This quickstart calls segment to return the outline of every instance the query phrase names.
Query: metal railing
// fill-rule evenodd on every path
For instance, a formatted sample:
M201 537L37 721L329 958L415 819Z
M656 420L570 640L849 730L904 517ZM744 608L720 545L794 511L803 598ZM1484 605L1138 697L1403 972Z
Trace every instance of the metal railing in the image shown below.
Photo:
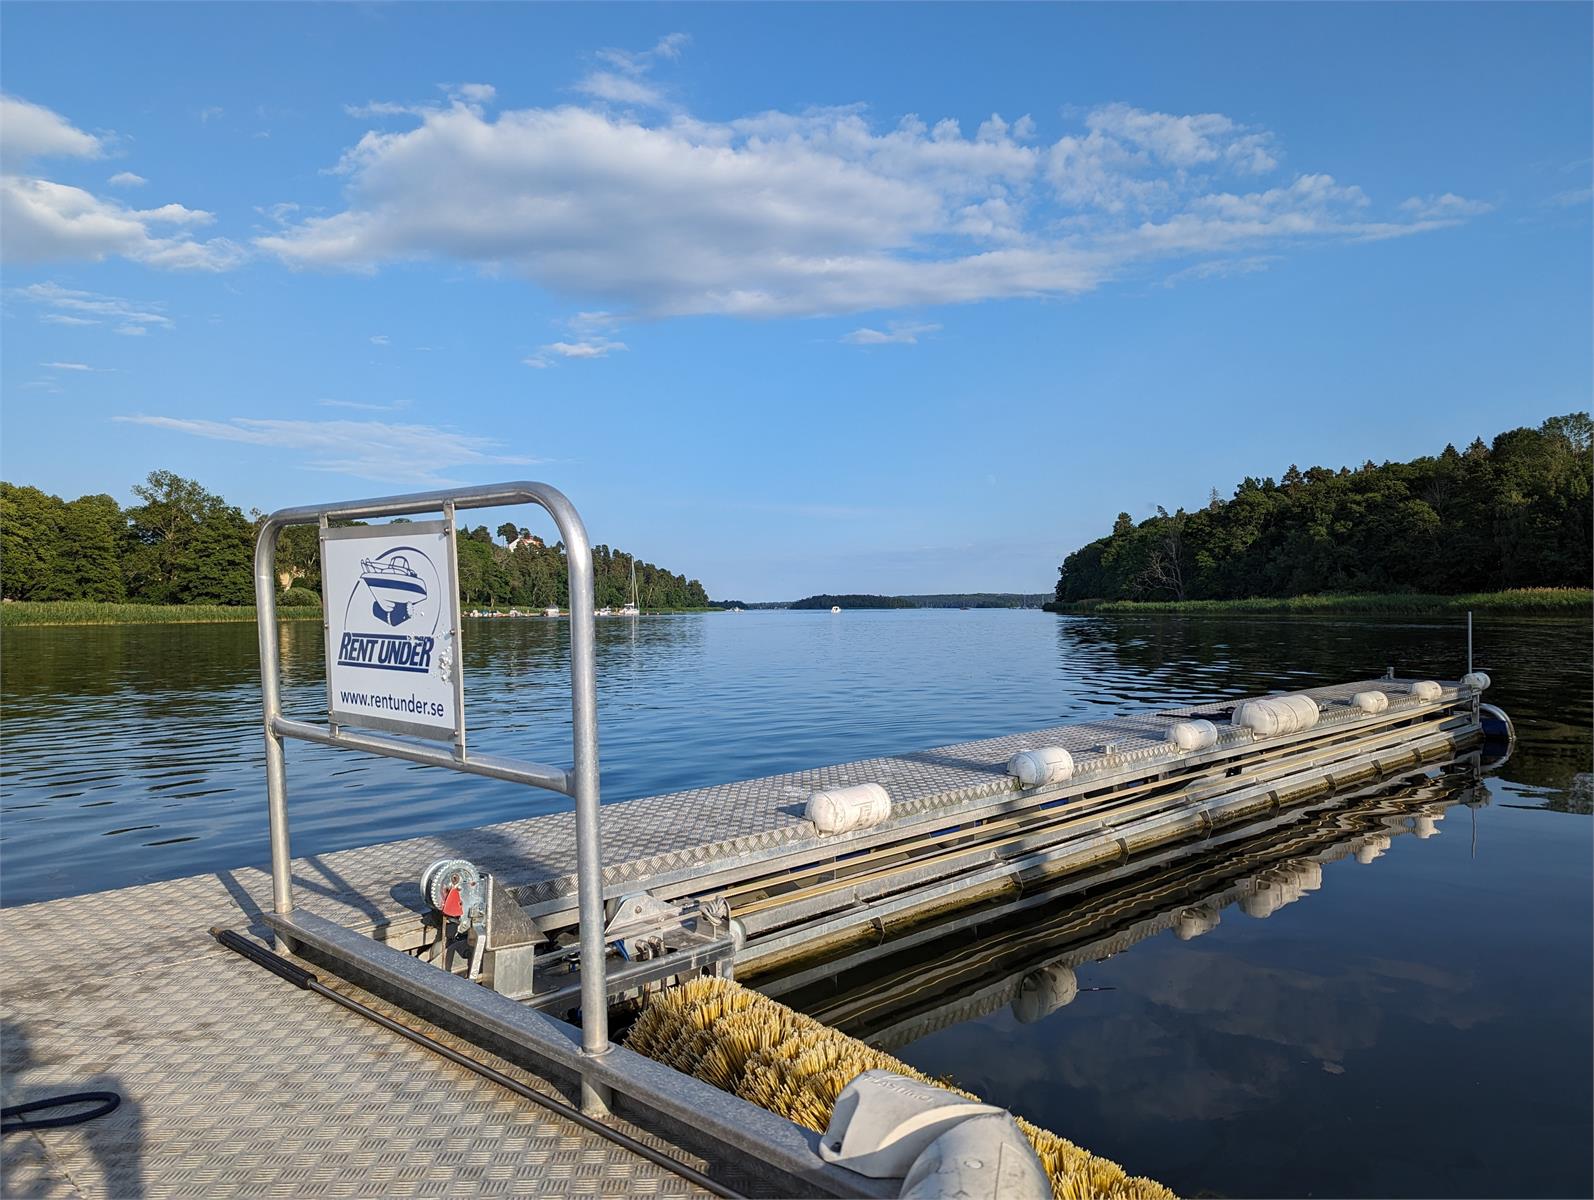
M594 584L590 542L582 519L564 494L547 484L519 481L282 509L269 515L259 530L254 563L261 670L274 910L286 918L293 910L284 738L291 737L331 747L354 750L511 781L563 793L575 799L583 1056L596 1057L609 1052L606 986L595 665ZM342 727L286 719L281 713L279 643L276 615L276 554L278 535L288 526L443 512L453 547L456 510L524 504L537 504L551 515L565 544L569 583L573 764L571 769L492 756L469 756L461 735L451 749L346 732ZM582 1076L582 1109L596 1113L607 1109L607 1088ZM453 582L456 637L460 637L456 570ZM463 655L456 650L456 680L463 675Z

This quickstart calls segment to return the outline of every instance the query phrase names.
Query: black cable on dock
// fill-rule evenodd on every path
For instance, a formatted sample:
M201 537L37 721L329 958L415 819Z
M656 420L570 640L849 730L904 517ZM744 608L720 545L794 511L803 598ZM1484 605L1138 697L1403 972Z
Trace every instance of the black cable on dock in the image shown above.
M731 1200L747 1200L740 1193L733 1191L698 1170L584 1114L579 1109L539 1093L498 1070L457 1051L431 1037L395 1021L360 1002L320 983L316 975L232 930L211 927L210 933L218 942L297 987L319 994L432 1052L600 1136L716 1196Z
M17 1132L74 1126L109 1114L118 1108L122 1098L118 1093L106 1091L91 1091L44 1098L0 1109L0 1135ZM47 1117L29 1117L30 1113L89 1104L96 1105L93 1109Z

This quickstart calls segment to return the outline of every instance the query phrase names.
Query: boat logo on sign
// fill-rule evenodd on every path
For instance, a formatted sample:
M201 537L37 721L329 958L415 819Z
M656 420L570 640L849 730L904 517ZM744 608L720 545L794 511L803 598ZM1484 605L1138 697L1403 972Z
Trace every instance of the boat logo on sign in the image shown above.
M373 557L361 560L360 576L349 595L337 657L338 665L426 674L431 669L436 630L442 605L427 602L439 593L439 574L427 553L413 546L394 546Z
M395 627L404 624L419 614L414 612L428 597L427 587L419 572L411 567L407 555L391 550L375 558L362 559L362 581L373 598L372 613L378 620Z

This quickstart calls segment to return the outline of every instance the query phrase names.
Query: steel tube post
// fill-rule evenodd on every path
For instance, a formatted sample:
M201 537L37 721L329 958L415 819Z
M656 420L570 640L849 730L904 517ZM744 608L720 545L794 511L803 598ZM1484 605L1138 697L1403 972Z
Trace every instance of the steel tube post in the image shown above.
M276 625L275 574L276 544L282 523L273 518L267 520L258 537L255 553L255 584L263 709L271 864L274 912L286 915L293 910L291 870L286 801L286 767L283 741L274 724L280 713L278 629Z
M565 542L569 584L573 750L572 793L576 807L582 1037L583 1055L598 1056L608 1052L605 923L602 883L603 860L599 814L599 777L596 706L594 585L591 549L582 519L560 493L555 503L547 503ZM610 1100L608 1088L582 1076L582 1110L592 1116L607 1113Z

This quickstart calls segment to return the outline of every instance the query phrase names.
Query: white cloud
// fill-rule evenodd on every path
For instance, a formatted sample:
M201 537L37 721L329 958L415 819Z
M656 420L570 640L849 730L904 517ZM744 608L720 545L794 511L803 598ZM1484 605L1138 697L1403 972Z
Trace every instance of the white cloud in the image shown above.
M1068 205L1114 213L1156 213L1179 207L1180 202L1209 189L1215 175L1254 176L1272 171L1279 165L1272 152L1273 136L1266 131L1244 128L1221 114L1174 115L1144 111L1125 104L1110 104L1091 111L1085 118L1086 133L1061 137L1047 152L1046 174L1058 198Z
M1423 197L1412 197L1402 202L1399 208L1420 220L1454 220L1493 212L1493 205L1486 202L1468 199L1452 193L1445 193L1437 196Z
M305 467L351 475L372 481L440 486L455 482L440 475L451 468L497 465L529 465L543 460L499 452L499 441L435 426L377 421L232 418L228 421L147 415L119 416L114 420L169 430L203 438L293 451Z
M1283 174L1277 137L1217 113L1170 115L1113 103L1085 113L1077 129L1044 143L1032 118L988 117L969 135L952 119L929 124L912 115L884 128L855 106L707 121L673 109L645 117L604 104L647 99L612 82L649 91L651 65L680 52L669 39L647 52L604 51L602 68L579 85L595 103L484 114L474 106L388 107L414 118L413 128L365 134L337 166L348 182L342 211L298 217L256 244L295 265L365 270L390 262L434 258L517 272L563 296L601 301L626 317L719 314L750 316L814 315L1086 292L1124 275L1168 276L1203 258L1272 255L1303 241L1384 239L1442 228L1482 209L1449 193L1381 216L1361 189L1318 173Z
M538 354L529 356L521 360L524 365L537 369L546 369L554 365L545 356Z
M161 226L189 227L212 222L212 214L173 203L149 210L132 210L75 187L23 176L0 176L0 258L12 263L78 259L101 260L113 255L160 267L179 269L223 270L236 264L243 256L243 249L223 237L200 242L182 234L163 236L155 230Z
M31 160L46 157L98 158L105 149L102 139L78 129L58 114L48 109L13 96L0 94L0 169L8 172Z
M173 328L173 322L162 310L162 305L134 301L93 292L65 288L51 281L16 289L12 294L45 310L39 319L54 324L78 326L108 324L114 325L119 333L141 335L150 327Z
M624 351L629 348L623 343L603 336L597 336L574 341L559 341L539 347L543 352L574 359L591 359L602 358L614 351Z
M74 362L46 362L38 365L47 369L66 370L78 372L95 372L103 370L86 364Z
M207 124L213 120L218 119L224 115L224 109L219 106L208 106L199 110L197 114L202 124Z
M854 330L844 335L840 341L846 344L857 345L917 344L920 337L939 331L943 327L938 324L910 324L890 322L886 331L865 327Z
M77 129L56 113L14 97L0 97L0 132L4 139L4 169L0 176L0 259L10 263L82 259L98 261L112 255L166 268L220 270L236 264L243 255L242 248L222 237L199 242L179 231L211 223L213 214L173 203L142 210L131 209L77 187L53 182L31 172L34 159L59 156L96 157L103 152L103 139Z
M576 91L605 103L645 107L664 107L664 93L645 78L655 63L661 60L676 61L690 38L682 33L672 33L662 38L646 51L635 52L612 48L599 51L597 56L611 68L592 71L574 86Z
M374 335L369 338L370 343L378 346L387 346L390 344L388 335Z
M576 90L600 100L612 103L653 107L662 104L662 93L654 86L638 78L615 72L599 71L590 74L576 85Z
M1588 206L1594 199L1594 188L1571 189L1559 192L1549 197L1545 202L1548 206L1561 207Z
M1278 256L1257 255L1234 259L1209 259L1175 272L1162 281L1163 286L1172 287L1187 281L1251 274L1266 270L1278 260Z
M108 180L109 185L119 187L138 187L147 184L147 179L130 171L122 171L111 176Z
M410 407L407 401L397 401L390 403L378 403L349 401L334 399L321 399L317 403L323 407L338 408L363 411L382 412L400 411Z

